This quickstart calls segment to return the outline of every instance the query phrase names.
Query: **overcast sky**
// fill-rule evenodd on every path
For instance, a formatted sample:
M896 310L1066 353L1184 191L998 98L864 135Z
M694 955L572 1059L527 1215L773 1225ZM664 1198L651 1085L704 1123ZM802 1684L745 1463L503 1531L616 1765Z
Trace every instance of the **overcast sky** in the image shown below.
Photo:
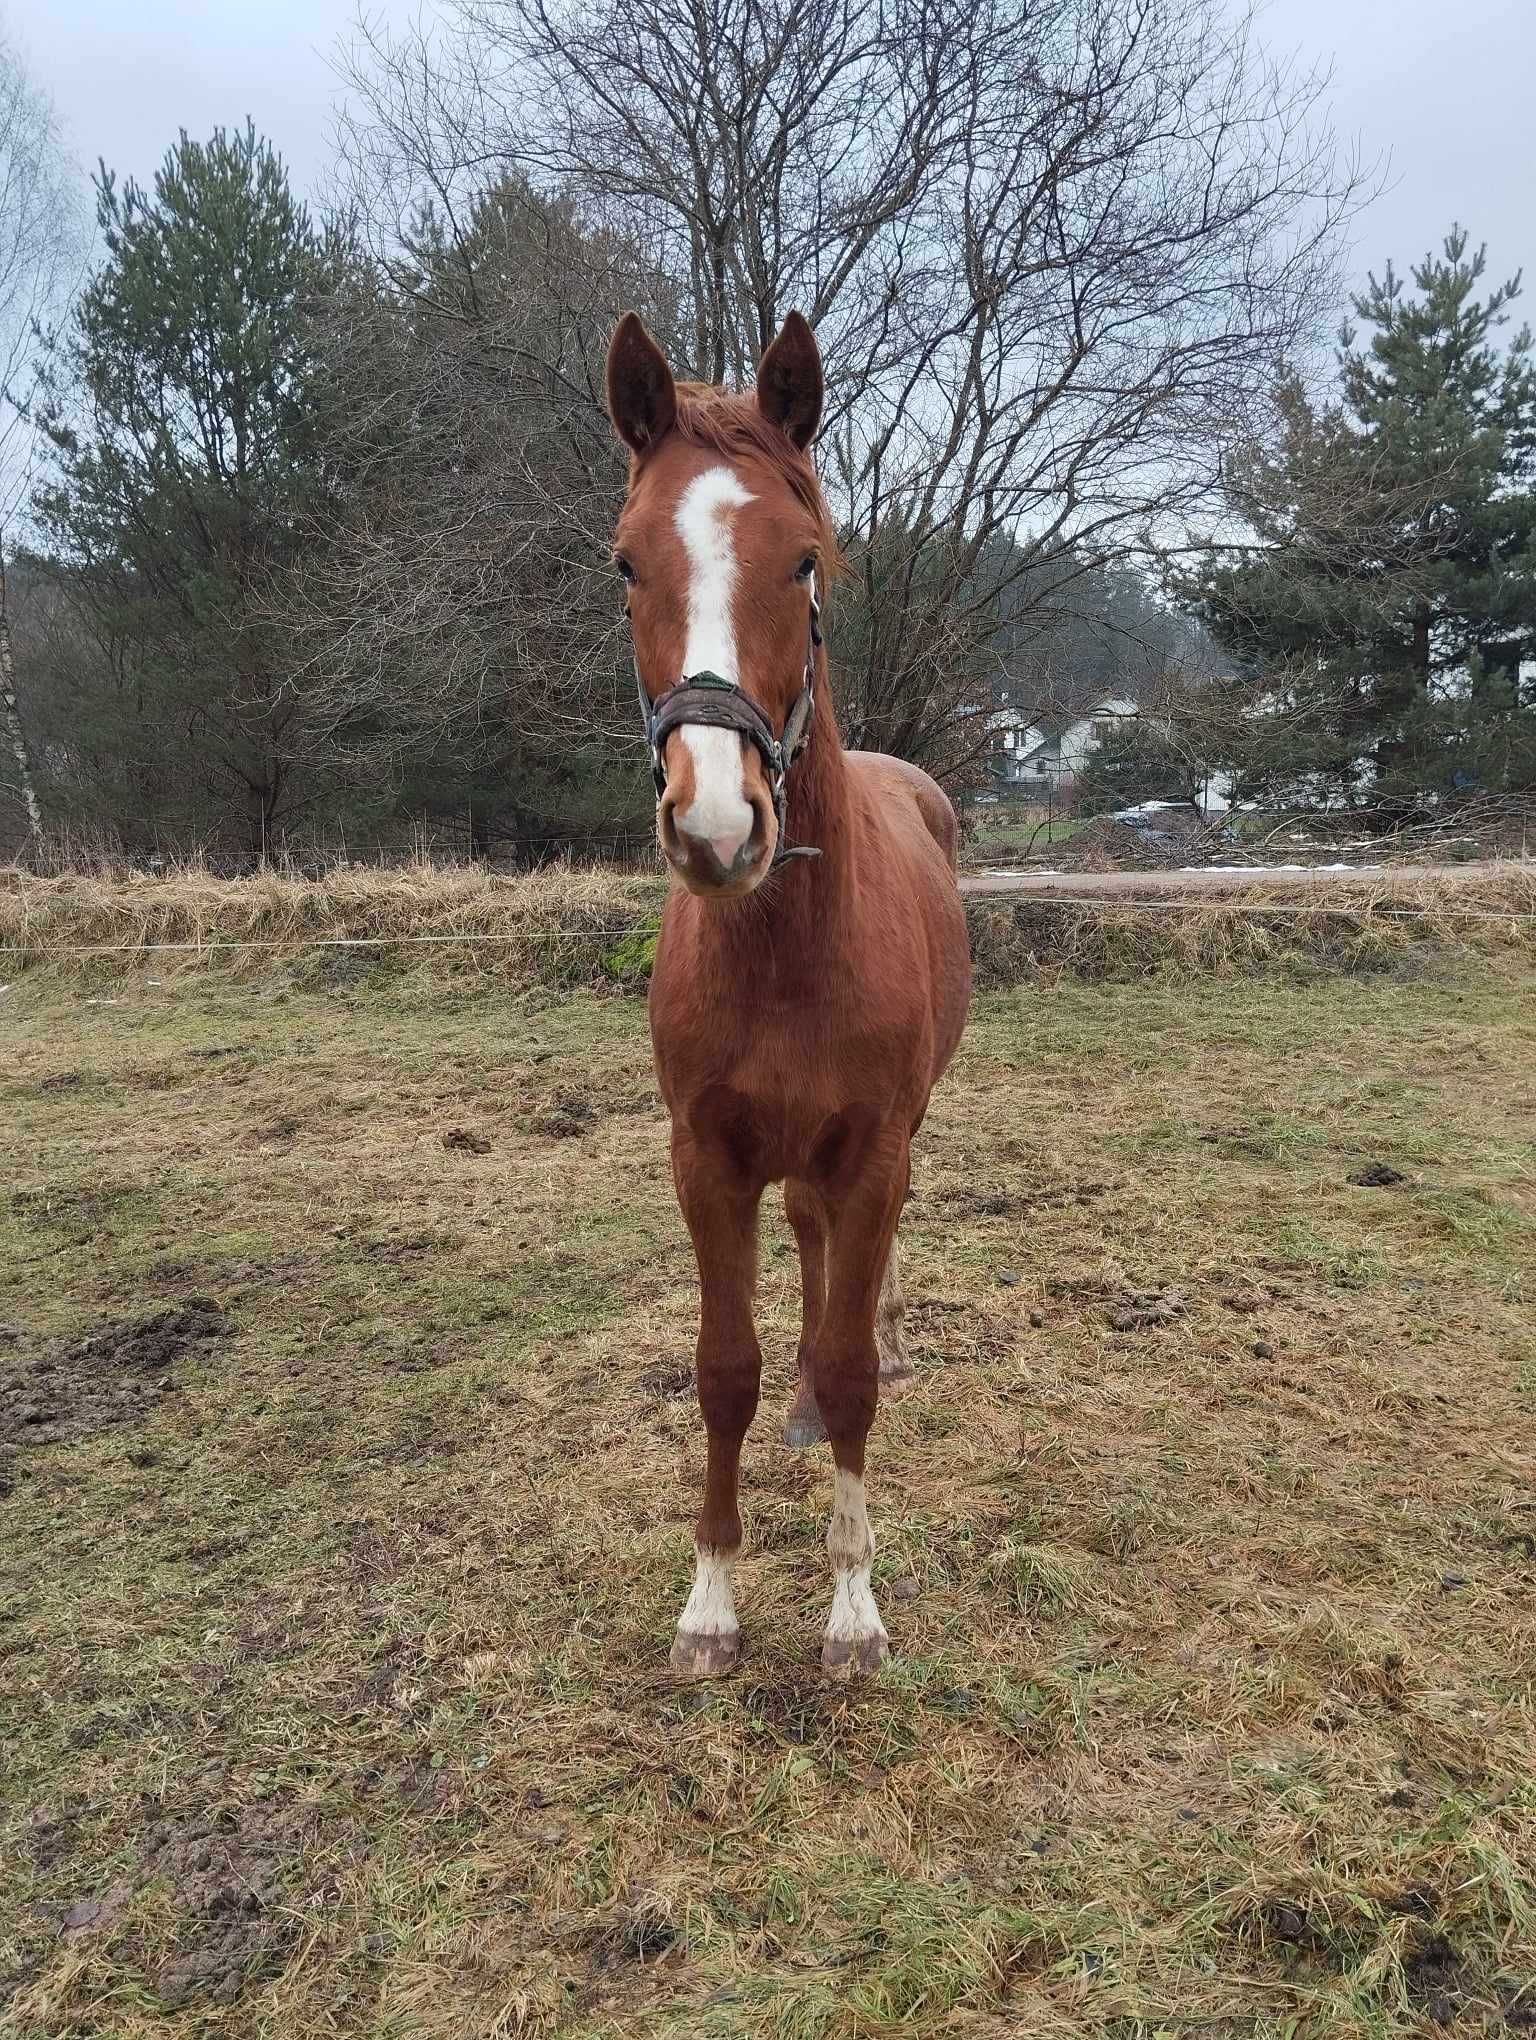
M1380 268L1389 254L1404 269L1458 219L1488 244L1490 269L1498 278L1523 265L1530 283L1523 311L1536 323L1536 184L1531 171L1531 108L1536 79L1536 6L1525 0L1267 0L1263 31L1273 47L1333 64L1331 111L1339 134L1370 158L1390 158L1390 186L1355 227L1354 273ZM299 188L314 191L330 160L330 128L339 87L329 59L355 19L355 0L51 0L45 7L0 0L0 21L21 47L36 81L53 95L81 164L92 169L98 158L147 182L181 125L200 137L251 116L280 149ZM400 22L414 10L406 0L374 0L368 11Z

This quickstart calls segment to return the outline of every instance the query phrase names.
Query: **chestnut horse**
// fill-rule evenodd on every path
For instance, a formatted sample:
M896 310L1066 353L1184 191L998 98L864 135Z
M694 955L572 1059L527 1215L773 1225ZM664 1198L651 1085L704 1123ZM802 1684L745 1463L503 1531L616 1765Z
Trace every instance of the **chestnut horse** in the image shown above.
M628 494L614 538L658 790L658 842L675 876L663 917L648 1002L655 1060L670 1122L675 1191L695 1248L703 1293L695 1375L709 1445L694 1578L671 1656L678 1670L709 1675L730 1667L740 1649L731 1575L742 1538L737 1478L742 1441L758 1406L761 1355L752 1320L758 1207L765 1186L783 1180L804 1289L798 1391L785 1428L790 1444L830 1440L836 1489L827 1541L835 1582L822 1659L829 1672L872 1671L887 1655L887 1637L869 1585L874 1546L864 1502L865 1446L880 1383L907 1375L893 1239L909 1185L909 1145L962 1032L971 990L967 932L955 878L956 816L939 786L909 763L842 748L820 643L818 590L837 563L831 518L808 454L824 402L821 362L809 325L794 313L763 357L752 395L678 383L639 318L630 312L614 332L606 368L610 417L632 455Z

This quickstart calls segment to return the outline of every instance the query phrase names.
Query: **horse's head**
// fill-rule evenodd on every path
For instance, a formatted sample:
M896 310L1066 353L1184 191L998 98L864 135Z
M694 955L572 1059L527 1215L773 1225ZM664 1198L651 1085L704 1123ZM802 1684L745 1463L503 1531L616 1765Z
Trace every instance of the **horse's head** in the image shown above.
M606 367L612 424L632 453L630 486L614 539L642 691L651 706L685 682L698 683L663 705L658 720L658 842L689 890L710 897L738 897L756 888L773 863L779 833L775 805L776 749L789 729L791 747L809 714L818 580L832 565L835 541L807 451L821 416L824 383L816 342L805 320L793 312L760 363L755 393L741 396L675 381L664 356L634 313L628 313L613 335Z

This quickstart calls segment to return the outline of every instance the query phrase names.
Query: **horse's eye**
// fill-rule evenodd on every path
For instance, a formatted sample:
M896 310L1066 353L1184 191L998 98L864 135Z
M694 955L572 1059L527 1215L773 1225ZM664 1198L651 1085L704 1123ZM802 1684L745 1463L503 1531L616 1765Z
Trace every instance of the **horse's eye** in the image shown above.
M614 562L615 567L621 578L627 584L633 584L636 578L634 570L628 559L621 555L615 555Z
M796 570L796 578L803 581L807 581L813 578L817 563L815 554L808 554L801 561Z

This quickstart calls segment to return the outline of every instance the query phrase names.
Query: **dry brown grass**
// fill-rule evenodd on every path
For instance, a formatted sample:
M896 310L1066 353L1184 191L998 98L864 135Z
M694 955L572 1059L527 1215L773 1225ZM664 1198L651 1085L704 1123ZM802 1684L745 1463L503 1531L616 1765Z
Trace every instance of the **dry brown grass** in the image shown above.
M316 880L276 873L245 879L217 879L192 867L164 876L35 878L14 870L0 872L0 958L76 971L115 971L138 960L162 975L207 968L251 977L298 958L321 970L421 962L521 985L639 986L648 972L664 880L561 865L521 876L494 876L477 867L418 865L396 870L353 868ZM974 896L966 902L979 981L983 986L1007 986L1059 968L1091 978L1226 975L1295 961L1352 972L1384 968L1407 949L1536 949L1536 866L1515 865L1465 878L1395 872L1335 886L1266 881L1262 901L1179 894L1114 902Z
M1174 877L1162 897L1150 892L1126 900L972 896L967 905L979 982L990 985L1018 983L1039 969L1064 968L1088 978L1121 978L1153 972L1202 977L1261 969L1296 961L1348 972L1384 968L1407 949L1536 950L1536 866L1511 863L1495 871L1464 877L1394 871L1335 883L1264 879L1261 890L1214 897L1180 889Z
M539 2035L571 2040L864 2040L886 2035L1359 2040L1517 2032L1536 1994L1531 1270L1536 1244L1536 978L1512 957L1473 969L1106 986L1064 979L985 998L928 1122L904 1238L918 1381L881 1415L870 1461L879 1593L897 1656L867 1690L828 1687L815 1660L826 1604L826 1463L774 1443L791 1385L796 1277L783 1223L767 1227L761 1293L766 1405L747 1450L742 1670L700 1690L666 1672L703 1452L687 1374L695 1300L637 1002L475 985L456 973L318 990L207 975L99 988L35 974L7 991L0 1308L19 1370L86 1325L196 1294L222 1302L234 1334L175 1364L174 1387L139 1421L9 1456L0 1603L8 1763L0 1974L25 2040L288 2040ZM1353 1187L1363 1161L1394 1164L1396 1189Z
M9 950L25 962L120 969L137 960L165 973L201 965L252 975L323 943L357 943L380 957L405 944L442 952L443 965L526 982L601 981L605 955L653 927L663 893L662 880L562 864L514 877L495 876L478 867L419 864L396 869L355 867L315 880L273 871L242 879L216 878L191 866L163 876L35 878L14 869L0 873L0 955Z

